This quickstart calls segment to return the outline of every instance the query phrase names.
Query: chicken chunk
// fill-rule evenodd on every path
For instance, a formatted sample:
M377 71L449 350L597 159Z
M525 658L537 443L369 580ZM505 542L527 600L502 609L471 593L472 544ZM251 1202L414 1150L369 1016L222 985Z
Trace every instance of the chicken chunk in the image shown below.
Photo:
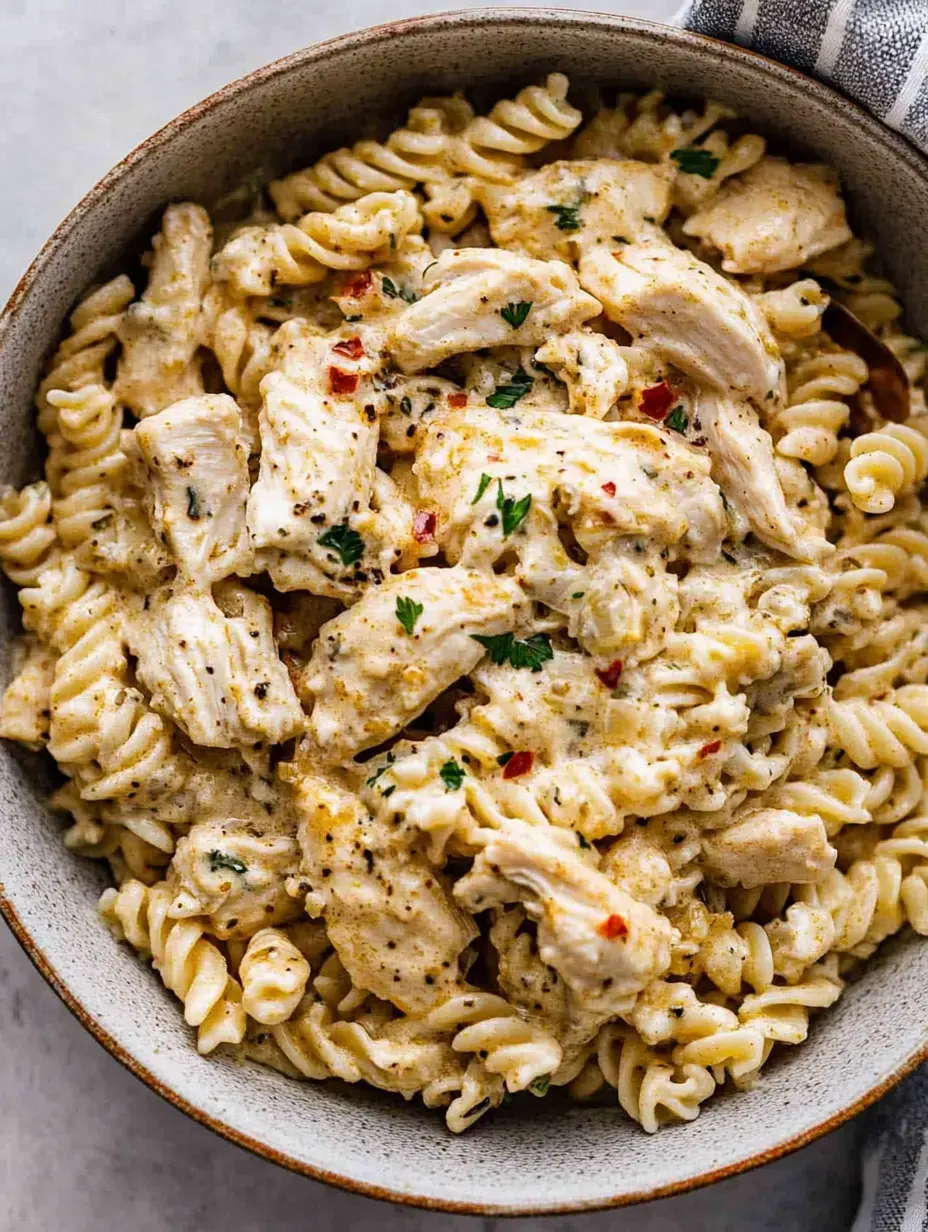
M668 243L629 244L615 250L601 248L584 253L580 263L580 283L600 300L608 317L624 327L643 348L652 350L696 379L728 392L732 390L762 403L781 396L784 377L782 360L762 312L739 287L735 286L695 256Z
M13 664L14 676L3 692L0 708L0 738L15 740L34 750L42 748L48 740L51 702L51 691L54 680L57 654L36 639L22 637L13 643Z
M425 296L398 316L386 335L386 347L401 370L410 374L434 367L450 356L497 345L537 346L554 333L570 331L602 311L599 302L581 289L571 268L560 262L542 262L499 249L460 249L446 251L433 263L424 280Z
M706 207L691 216L682 227L686 234L700 238L723 254L722 269L736 274L769 274L797 268L814 257L846 242L851 238L837 176L831 168L816 164L793 164L782 158L767 156L742 175L730 178Z
M572 831L547 825L535 825L510 817L502 829L480 831L481 848L470 871L455 884L455 897L472 911L519 900L538 927L538 948L542 961L556 970L568 986L577 1007L611 1016L630 1011L638 992L669 969L672 930L669 921L648 905L635 899L608 879L581 850Z
M838 854L828 841L823 821L817 816L803 816L788 810L767 808L753 811L728 828L703 837L701 864L707 876L718 884L725 886L739 885L749 888L776 883L814 883L822 879L835 864Z
M586 330L553 337L536 352L535 359L554 369L567 386L571 414L586 414L595 419L603 419L629 384L629 367L617 342L601 334Z
M307 892L307 912L324 917L330 939L354 984L397 1006L406 1013L423 1013L446 1000L462 982L457 959L477 934L472 918L453 902L444 881L415 846L396 839L385 825L374 820L354 797L311 775L303 775L293 766L285 771L292 775L300 820L298 834L302 855L300 875Z
M160 233L153 239L153 256L148 285L140 301L131 304L117 331L123 348L115 385L116 398L141 419L181 400L204 392L197 353L202 340L201 306L209 279L212 229L207 212L199 205L184 203L167 206Z
M172 886L176 892L173 910L180 914L204 914L210 916L210 928L219 938L248 937L261 928L286 922L301 914L300 904L286 893L286 878L298 874L300 855L295 837L279 833L256 833L253 825L232 816L221 820L198 821L177 843L172 864Z
M252 554L245 523L245 511L249 488L248 461L240 410L229 395L205 395L183 400L140 422L128 437L127 452L139 460L146 472L139 485L145 492L150 521L158 538L170 548L182 577L204 588L234 573L248 574Z
M388 738L401 729L447 687L474 667L485 651L474 635L494 635L510 631L524 614L524 596L515 582L461 567L446 569L412 569L376 588L370 588L356 605L324 625L301 681L301 695L314 703L308 729L327 757L345 759Z
M803 521L789 510L775 464L772 438L760 425L757 413L750 404L706 392L698 398L698 415L711 452L713 476L736 511L744 517L758 538L769 546L804 561L820 560L831 551L829 543L817 528Z
M414 467L423 499L448 512L448 520L438 527L438 538L450 560L470 563L494 561L511 546L521 551L525 537L557 530L556 515L569 523L584 550L596 554L621 535L643 535L668 544L683 540L695 557L717 553L726 525L719 492L709 475L711 463L705 452L687 445L678 435L638 422L600 422L585 416L550 415L532 411L499 413L475 408L433 418Z
M369 560L369 547L363 536L370 519L369 507L374 480L379 425L351 397L326 397L307 384L280 372L271 372L261 384L263 399L259 422L262 447L259 475L248 501L247 522L259 566L266 567L279 590L306 589L318 594L344 598L358 570L376 567L385 570L394 560L394 552L385 546L384 559Z
M138 659L137 674L152 696L151 706L177 723L197 745L218 748L280 742L296 734L303 726L303 714L284 664L279 659L272 631L272 613L267 600L237 583L228 582L217 588L217 603L208 593L169 587L146 600L146 608L129 627L129 645Z
M673 173L667 167L610 159L555 161L511 185L481 184L477 196L486 213L493 239L498 246L535 258L571 260L577 251L602 243L621 244L653 233L663 222L669 210Z

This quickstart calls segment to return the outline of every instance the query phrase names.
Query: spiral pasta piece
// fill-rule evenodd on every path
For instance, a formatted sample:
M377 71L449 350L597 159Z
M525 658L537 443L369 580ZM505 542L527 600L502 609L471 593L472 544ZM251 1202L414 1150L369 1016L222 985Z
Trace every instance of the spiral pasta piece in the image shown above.
M50 488L45 481L38 481L19 490L9 487L0 491L0 563L8 577L19 587L35 586L44 572L55 563L57 556L57 535L52 520L52 504Z
M854 763L864 769L873 769L880 765L899 767L907 765L915 755L928 755L928 687L921 685L908 685L895 690L888 700L867 700L856 698L830 702L827 711L828 722L836 745L846 753Z
M715 1091L716 1083L708 1068L691 1062L680 1065L673 1063L635 1037L631 1037L619 1027L609 1025L600 1032L597 1057L600 1070L606 1082L616 1089L619 1102L624 1111L648 1133L656 1133L663 1122L675 1120L692 1121L698 1116L701 1105Z
M39 416L39 427L47 437L52 437L57 425L56 412L47 400L51 390L75 390L89 384L103 383L105 361L118 344L117 333L126 311L135 294L134 286L126 275L120 275L104 285L90 292L82 299L69 318L70 334L61 343L53 355L46 374L39 386L35 401Z
M278 212L285 222L293 222L307 211L333 212L340 206L371 193L388 193L412 188L418 183L441 181L447 174L452 135L461 130L473 116L473 111L461 95L424 99L409 112L406 126L395 131L382 143L368 140L327 154L314 165L270 183L269 191Z
M256 1021L269 1025L275 1025L289 1018L302 998L310 975L310 966L303 955L284 933L277 929L269 928L261 930L252 937L239 966L239 976L243 991L243 1008Z
M868 379L867 364L858 356L846 351L822 352L802 360L789 374L789 395L787 405L776 415L776 426L782 434L776 445L777 453L818 466L828 463L834 458L838 448L838 434L848 421L851 409L845 399L854 395Z
M226 386L241 404L256 408L260 402L259 386L262 379L271 369L273 363L271 345L275 329L266 322L255 320L247 305L233 300L225 294L222 285L213 284L204 299L204 342L213 352L220 366Z
M550 1034L528 1022L503 997L475 990L453 997L429 1013L425 1021L429 1028L439 1031L454 1031L452 1046L457 1052L477 1053L489 1073L502 1075L510 1092L525 1090L534 1081L555 1071L562 1060L562 1048Z
M127 459L120 446L123 416L111 392L97 384L84 386L76 391L51 391L48 396L49 404L57 409L61 445L53 450L48 463L58 476L59 492L52 508L59 539L67 547L74 547L86 540L93 532L95 526L112 511L116 489L127 467Z
M321 281L332 270L362 270L400 245L408 234L421 228L421 218L416 198L409 192L401 190L393 193L371 193L355 203L342 206L330 214L319 211L307 214L296 223L269 227L246 227L233 236L213 260L213 273L218 280L226 282L233 293L240 296L269 295L276 284L304 286Z
M879 514L891 510L898 496L921 485L928 474L928 440L908 424L886 424L877 431L855 438L850 447L850 460L844 468L845 483L855 506L866 513Z
M496 183L510 183L521 167L523 156L536 152L549 142L563 140L572 134L582 121L582 113L567 102L568 80L563 74L553 73L548 75L544 86L532 85L521 90L513 100L500 100L487 116L474 118L462 132L454 147L455 170L461 174Z
M223 1043L240 1043L244 1036L246 1022L240 986L229 974L226 960L216 945L205 937L202 923L193 919L175 920L168 915L174 893L162 882L150 888L130 880L118 890L105 890L99 905L100 914L134 947L148 953L165 986L182 1001L186 1023L198 1029L198 1050L205 1055Z

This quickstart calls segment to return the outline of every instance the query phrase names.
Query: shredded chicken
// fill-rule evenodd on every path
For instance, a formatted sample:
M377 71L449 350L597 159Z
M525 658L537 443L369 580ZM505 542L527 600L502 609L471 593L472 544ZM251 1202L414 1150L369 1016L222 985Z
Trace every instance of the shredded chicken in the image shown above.
M139 486L145 491L149 517L157 535L171 550L183 575L200 586L208 586L234 573L249 574L252 552L245 524L245 510L249 487L248 462L240 410L229 395L205 395L180 401L141 422L127 439L126 451L138 458L146 473Z
M580 261L580 283L600 300L608 317L624 327L643 348L650 348L694 378L725 391L734 390L763 404L780 398L783 386L783 362L762 312L743 291L692 254L667 242L624 245L612 250L602 247L585 252Z
M386 347L402 371L411 373L434 367L452 355L502 344L537 346L554 333L570 331L602 311L599 302L580 288L573 270L562 262L538 261L499 249L455 249L442 253L424 277L424 297L401 313L387 334ZM521 324L513 324L521 305L530 305Z
M534 258L571 260L577 250L599 244L615 245L657 233L668 212L673 175L668 168L631 160L591 159L552 162L513 185L482 184L477 195L485 210L494 242L502 247Z
M822 253L843 244L851 238L837 175L828 167L816 164L793 164L782 158L767 156L742 175L730 178L706 207L691 216L682 227L686 234L700 238L723 253L722 269L735 274L767 274L794 269Z
M821 880L837 861L837 851L829 844L823 821L817 816L803 816L787 810L766 808L753 811L730 827L704 837L701 864L707 875L719 884L727 886L741 885L746 888L777 883L814 883Z

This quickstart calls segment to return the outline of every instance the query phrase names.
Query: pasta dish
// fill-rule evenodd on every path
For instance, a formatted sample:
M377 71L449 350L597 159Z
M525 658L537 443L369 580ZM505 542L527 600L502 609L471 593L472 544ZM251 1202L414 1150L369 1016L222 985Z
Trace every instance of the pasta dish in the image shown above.
M180 1004L201 1053L228 1050L297 1078L367 1083L439 1109L456 1132L519 1093L615 1101L646 1130L695 1117L718 1086L750 1087L777 1048L795 1047L882 941L906 927L928 935L928 606L928 524L918 494L928 472L924 345L902 332L900 302L848 225L838 177L826 166L788 160L716 102L677 106L657 92L573 101L558 73L481 112L460 95L423 99L386 140L363 139L259 190L241 189L208 211L195 202L168 205L138 276L93 287L74 310L35 395L39 427L49 443L44 479L0 493L0 563L18 590L24 628L0 710L0 735L51 755L63 774L50 806L67 817L64 843L112 870L99 910L113 933L145 957Z

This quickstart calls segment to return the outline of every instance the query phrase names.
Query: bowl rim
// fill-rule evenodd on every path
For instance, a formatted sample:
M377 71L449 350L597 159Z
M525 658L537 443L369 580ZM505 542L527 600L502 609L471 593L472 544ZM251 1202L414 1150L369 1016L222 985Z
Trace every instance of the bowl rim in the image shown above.
M246 73L187 108L133 148L90 188L53 231L15 286L0 315L0 347L4 346L25 298L47 264L69 241L84 216L153 151L167 145L176 135L223 102L306 63L320 62L347 49L376 47L382 41L421 30L448 30L464 24L500 23L532 25L544 20L554 25L591 25L630 33L646 41L674 40L713 57L742 59L770 77L801 88L825 106L846 112L867 132L868 137L905 162L928 185L928 159L904 137L889 129L859 104L804 73L747 48L672 25L618 14L543 5L520 7L487 5L470 9L451 9L366 27L307 46ZM229 1142L283 1168L355 1194L431 1211L494 1217L516 1217L590 1212L634 1205L689 1192L735 1176L791 1154L842 1125L873 1104L928 1059L928 1042L910 1052L890 1073L833 1115L752 1155L680 1180L602 1199L499 1206L491 1202L464 1202L399 1191L314 1165L267 1144L198 1106L132 1055L80 1001L26 927L0 879L0 913L31 962L74 1017L120 1064L168 1103Z

